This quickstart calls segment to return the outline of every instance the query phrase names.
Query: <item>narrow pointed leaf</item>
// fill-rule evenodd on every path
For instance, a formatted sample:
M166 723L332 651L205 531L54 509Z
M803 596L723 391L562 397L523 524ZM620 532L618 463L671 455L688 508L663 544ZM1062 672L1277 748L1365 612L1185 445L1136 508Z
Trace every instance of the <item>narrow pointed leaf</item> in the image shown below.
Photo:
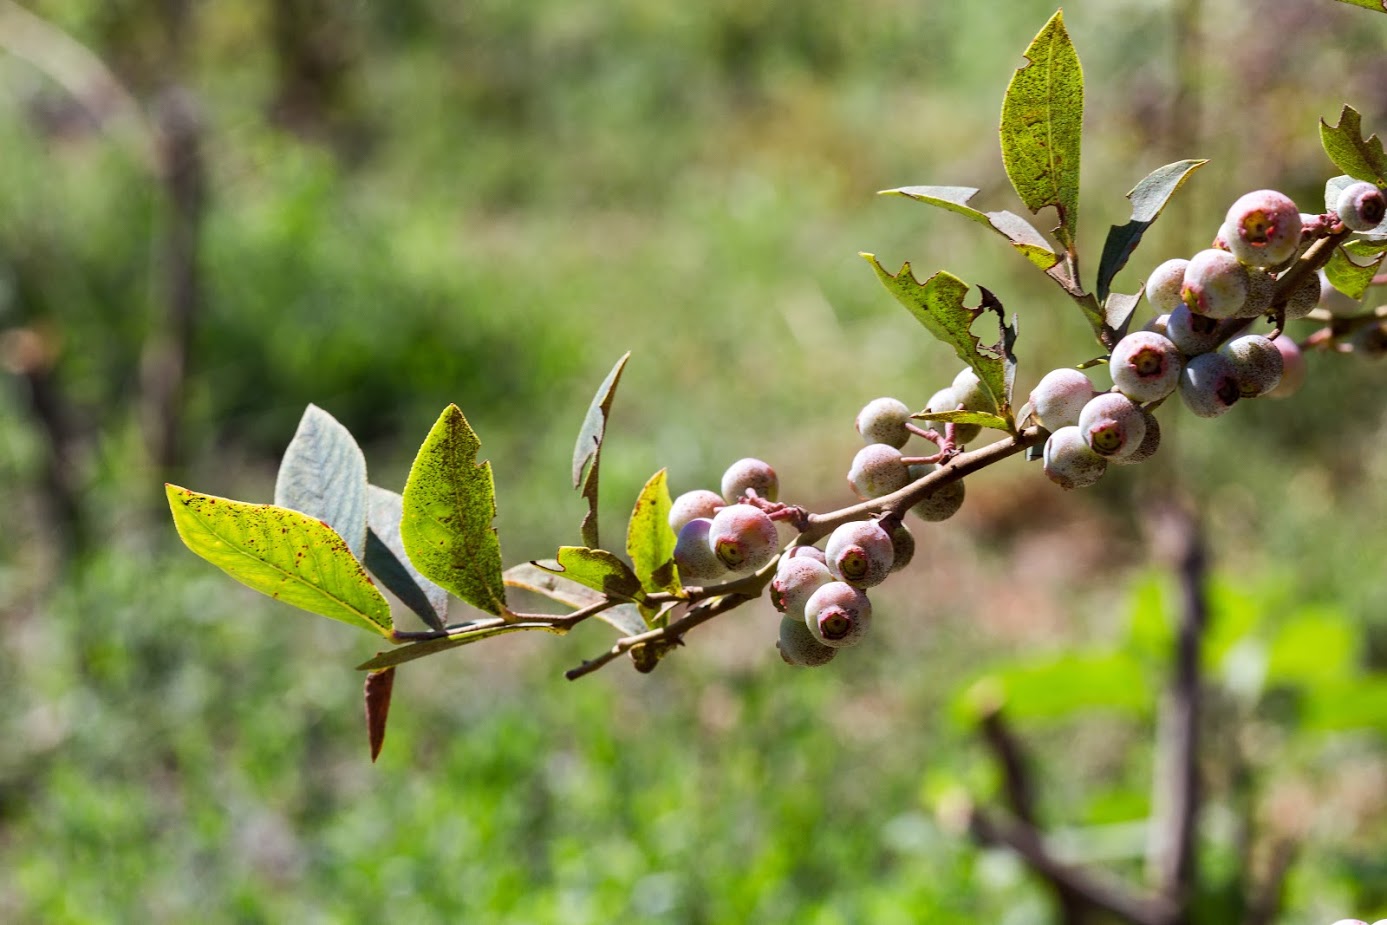
M165 488L175 524L182 540L194 552L245 585L293 606L389 637L393 628L388 604L341 537L325 523L301 512L271 505L251 504L199 493L170 484Z
M538 563L523 563L506 570L505 579L507 586L527 590L541 595L576 610L592 606L606 599L603 594L575 582L558 572L561 566L554 560L542 560ZM595 617L608 623L624 635L636 635L647 628L636 606L631 604L620 604L598 613Z
M1020 198L1033 213L1047 206L1056 206L1060 222L1055 232L1066 249L1072 250L1077 232L1081 130L1083 114L1083 77L1080 62L1063 24L1062 13L1057 11L1025 51L1028 63L1016 71L1011 80L1004 99L1000 129L1002 154L1006 171Z
M923 412L912 414L912 418L943 423L966 424L974 424L995 429L1004 430L1008 429L1007 421L997 415L985 412L954 410L955 411Z
M403 498L398 494L371 484L368 494L368 529L365 560L366 567L404 604L433 629L443 629L447 611L448 593L418 572L406 555L400 533Z
M1357 180L1373 182L1380 186L1387 186L1387 157L1384 153L1383 144L1376 134L1363 139L1360 114L1352 107L1346 105L1342 108L1338 125L1330 126L1323 118L1319 126L1322 146L1333 163L1346 174Z
M1339 0L1342 2L1366 9L1381 12L1387 12L1387 0Z
M563 576L601 593L606 597L631 601L638 601L645 597L640 581L628 565L618 557L607 550L565 546L558 549L557 564Z
M492 473L489 463L475 462L481 443L456 405L448 405L422 444L411 469L403 496L400 536L408 558L422 575L481 610L498 615L506 612L499 541L492 524L496 511Z
M369 673L364 684L365 711L369 744L372 763L376 761L383 746L394 681L395 667L390 667Z
M983 212L966 205L979 190L973 188L937 186L911 186L880 191L880 195L896 195L939 207L964 216L997 232L1031 262L1043 270L1052 268L1060 259L1044 236L1023 218L1009 211Z
M1343 247L1335 249L1324 269L1327 279L1336 289L1355 300L1362 299L1383 261L1384 255L1379 254L1366 265L1360 265L1349 259Z
M555 633L559 632L547 625L534 623L517 622L504 625L495 625L469 633L462 633L447 637L413 643L394 649L381 652L371 659L357 666L358 670L370 671L393 667L446 651L468 645L497 636L520 632L540 630Z
M1159 216L1172 195L1179 189L1193 172L1209 162L1203 159L1178 161L1161 167L1146 176L1126 196L1132 203L1132 217L1124 226L1112 226L1106 239L1098 271L1096 291L1099 301L1106 303L1112 280L1126 264L1147 230Z
M985 347L970 330L973 323L985 309L964 307L963 300L970 288L967 283L942 270L922 284L916 280L908 262L894 275L885 270L872 254L863 253L884 286L937 339L953 348L957 356L975 372L996 401L998 414L1004 422L1003 429L1010 430L1011 412L1005 344ZM996 309L1000 313L1000 304L993 299Z
M673 555L675 536L669 525L669 513L671 505L665 470L662 469L649 479L639 495L628 524L627 551L641 585L650 592L677 591L681 588L674 568Z
M615 364L599 387L591 403L580 430L575 446L572 470L573 485L588 503L588 511L579 527L582 540L588 547L596 548L600 546L598 519L598 502L600 454L606 426L617 387L624 367L630 356L629 350Z
M367 501L367 475L365 459L358 445L347 429L331 415L311 403L304 411L295 434L286 450L279 467L274 496L274 505L296 510L323 521L339 533L358 560L363 556L366 541Z

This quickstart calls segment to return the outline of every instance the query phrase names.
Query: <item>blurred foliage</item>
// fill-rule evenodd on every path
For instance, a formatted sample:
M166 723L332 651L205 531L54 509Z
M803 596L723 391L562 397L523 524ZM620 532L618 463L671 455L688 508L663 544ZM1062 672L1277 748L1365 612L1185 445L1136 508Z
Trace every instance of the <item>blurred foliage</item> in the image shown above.
M1151 717L1173 599L1149 554L1148 515L1170 495L1192 497L1206 514L1221 574L1208 661L1220 689L1209 766L1208 865L1229 864L1238 754L1251 755L1268 824L1301 834L1285 921L1383 915L1387 632L1383 368L1314 356L1308 387L1292 402L1243 406L1217 424L1172 415L1161 456L1082 495L1062 495L1021 462L979 474L956 521L918 531L918 564L880 600L877 639L819 673L785 671L772 650L775 621L762 604L700 632L649 678L617 667L570 686L558 674L610 641L601 628L556 640L496 641L403 670L383 762L366 763L356 634L259 599L177 547L140 432L141 354L159 323L159 238L167 222L159 184L68 93L21 56L0 56L0 328L40 331L77 432L71 452L92 548L60 566L41 488L49 464L24 377L7 375L0 396L0 678L10 695L0 737L0 918L14 922L207 921L1048 921L1045 896L1009 857L978 851L934 822L932 797L959 784L986 795L993 773L948 709L956 690L1005 667L1054 681L1021 726L1036 751L1046 819L1072 823L1072 853L1137 872L1149 799ZM205 123L210 195L199 262L207 285L192 355L185 469L216 494L268 501L277 460L307 402L325 407L363 441L373 481L398 491L418 441L448 401L463 407L495 466L506 562L546 556L575 539L584 504L567 488L572 439L597 382L623 350L633 350L603 455L604 519L619 523L650 472L668 465L674 493L712 482L730 459L757 454L777 465L787 497L814 507L842 503L856 409L879 394L922 405L957 363L879 289L858 250L987 286L1019 315L1022 391L1050 367L1092 355L1085 324L1049 282L982 228L873 191L921 182L979 186L978 206L1023 211L1007 188L995 135L1003 87L1052 5L870 1L848 12L826 0L659 0L236 4L46 0L29 7L92 49L151 114L174 84L192 90ZM1208 157L1114 285L1131 291L1149 266L1203 245L1236 194L1273 185L1312 205L1332 170L1317 146L1316 120L1352 102L1370 130L1387 130L1387 23L1330 0L1251 4L1072 0L1064 13L1089 78L1081 244L1091 274L1107 226L1128 220L1123 193L1152 168L1182 157Z

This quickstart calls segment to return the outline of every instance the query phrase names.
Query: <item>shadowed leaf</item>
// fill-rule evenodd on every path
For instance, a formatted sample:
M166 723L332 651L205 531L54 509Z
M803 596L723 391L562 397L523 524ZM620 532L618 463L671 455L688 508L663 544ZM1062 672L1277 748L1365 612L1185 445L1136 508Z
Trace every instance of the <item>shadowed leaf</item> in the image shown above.
M1381 12L1387 12L1387 0L1339 0L1342 2L1355 6L1370 10Z
M1112 280L1126 264L1147 230L1159 216L1172 195L1178 190L1193 172L1206 164L1207 159L1178 161L1159 168L1146 176L1126 196L1132 203L1132 217L1124 226L1112 226L1106 239L1098 270L1096 292L1098 300L1106 305Z
M475 462L481 443L456 405L447 406L422 445L411 468L403 496L400 536L407 556L422 575L481 610L498 615L506 611L499 539L491 524L496 514L493 479L489 463Z
M1083 115L1083 77L1080 62L1063 24L1062 13L1057 11L1024 52L1029 62L1014 73L1004 97L1000 130L1002 154L1006 171L1021 200L1034 213L1048 206L1056 206L1059 222L1056 233L1064 247L1072 251L1077 232L1081 130Z
M588 547L595 548L600 546L598 523L598 501L600 454L606 426L616 389L625 365L630 355L629 350L615 364L599 387L590 405L581 427L575 446L572 469L573 484L588 503L589 509L582 522L580 532L582 540Z
M966 205L979 190L965 187L910 186L880 191L880 195L897 195L942 208L964 216L997 232L1033 264L1047 271L1060 260L1042 234L1020 216L1008 211L982 212Z
M389 637L393 628L388 604L341 537L325 523L300 512L276 506L245 503L198 493L175 485L167 485L166 492L179 535L192 551L245 585L293 606Z
M1335 249L1324 269L1327 279L1338 290L1350 298L1355 300L1362 299L1383 261L1384 255L1380 252L1365 265L1360 265L1349 258L1343 246Z
M541 560L536 563L523 563L506 570L505 577L507 585L536 593L576 610L594 605L606 599L601 593L579 584L561 574L558 562L553 560ZM595 618L608 623L624 635L634 635L644 631L646 627L636 606L631 604L620 604L598 613Z
M1114 334L1114 343L1126 336L1134 313L1142 297L1144 287L1137 294L1128 294L1109 292L1103 304L1105 315L1105 322Z
M420 574L407 557L400 534L403 498L398 494L371 484L368 494L368 529L365 560L366 567L404 604L433 629L443 630L448 605L448 593Z
M364 684L365 711L369 743L372 763L376 761L383 745L393 686L395 667L390 667L369 673Z
M323 521L339 533L358 560L364 555L367 524L367 471L364 456L350 432L331 415L311 403L304 411L295 434L286 450L279 466L274 495L274 505L295 510Z
M558 549L557 564L562 575L587 587L602 593L606 597L639 602L644 596L640 581L626 563L607 550L565 546Z

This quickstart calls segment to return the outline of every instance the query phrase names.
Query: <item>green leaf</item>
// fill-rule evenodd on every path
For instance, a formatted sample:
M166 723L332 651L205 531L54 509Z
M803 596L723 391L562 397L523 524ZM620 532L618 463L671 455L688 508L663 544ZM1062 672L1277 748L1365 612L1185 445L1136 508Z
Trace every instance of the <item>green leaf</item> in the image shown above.
M365 711L371 760L375 762L383 746L394 681L395 667L391 667L369 673L364 684Z
M1061 260L1044 236L1023 218L1009 211L982 212L966 205L979 190L973 188L934 186L911 186L880 191L879 195L897 195L940 207L964 216L997 232L1033 264L1043 270L1048 270Z
M426 438L411 468L403 496L401 539L408 557L422 575L481 610L498 615L506 612L499 540L491 525L496 513L493 478L489 463L475 463L481 443L456 405L448 405Z
M1039 720L1063 718L1081 710L1099 708L1139 716L1149 716L1154 710L1157 686L1146 667L1134 656L1124 652L1099 651L1070 653L1045 660L1028 660L988 674L987 683L993 687L1009 717L1015 720ZM956 699L953 708L956 716L973 721L976 683L968 686Z
M1131 220L1123 226L1112 226L1105 242L1097 277L1096 293L1100 302L1106 303L1112 281L1126 264L1147 230L1159 216L1172 195L1178 190L1193 172L1206 164L1207 159L1177 161L1159 168L1146 176L1127 195L1133 206Z
M1380 12L1387 12L1387 0L1339 0L1342 2L1359 7Z
M1055 232L1066 249L1073 251L1077 230L1081 133L1083 116L1083 77L1080 62L1063 24L1062 13L1058 10L1025 51L1028 63L1016 71L1009 84L1003 104L1000 132L1002 154L1006 171L1021 200L1034 213L1047 206L1056 206L1060 223Z
M1311 685L1332 681L1352 674L1357 658L1357 638L1342 612L1334 610L1311 610L1299 614L1280 627L1269 648L1266 676L1268 684L1285 683Z
M327 523L344 539L355 557L362 559L366 542L367 516L367 475L365 457L350 432L331 415L311 403L304 411L295 434L285 452L279 467L274 494L274 505L295 510Z
M551 626L541 624L520 622L503 625L495 625L469 633L464 631L451 636L413 643L394 649L381 652L371 659L357 666L357 670L372 671L396 666L493 637L518 632L541 630L557 633Z
M1008 430L1008 425L1006 420L994 414L983 412L960 410L935 412L923 411L910 415L916 419L958 424L974 424L995 429Z
M393 629L388 604L343 540L330 526L308 515L287 508L243 502L202 494L171 484L166 486L166 493L179 536L192 551L251 588L296 607L389 637Z
M625 365L630 356L629 350L615 364L596 392L581 427L575 446L572 470L573 485L587 501L589 509L580 527L582 540L587 546L595 548L600 546L598 523L598 498L600 454L606 426L616 389Z
M627 539L627 551L642 587L651 592L676 592L681 588L673 561L675 536L669 525L669 513L671 505L665 470L661 469L649 479L639 495L628 524Z
M561 574L610 598L639 602L644 598L641 582L626 563L607 550L565 546L558 549L557 562Z
M1331 127L1323 118L1320 123L1320 133L1322 146L1332 162L1346 174L1357 180L1372 182L1380 186L1387 186L1387 158L1384 154L1383 144L1376 134L1363 139L1360 114L1353 108L1345 105L1341 111L1339 123Z
M1336 731L1356 729L1380 729L1387 714L1387 677L1379 676L1347 676L1317 684L1308 690L1302 705L1301 717L1303 728L1321 731Z
M368 530L364 564L399 600L433 629L443 630L448 606L448 593L418 572L406 555L400 533L403 498L398 494L371 484L368 493Z
M1331 284L1338 290L1350 298L1357 300L1362 299L1383 261L1383 254L1379 254L1368 264L1360 265L1350 260L1343 246L1336 248L1324 268L1326 276Z
M605 599L604 595L568 579L558 572L562 567L554 560L541 560L535 563L523 563L512 567L505 572L505 580L508 587L515 587L536 593L576 610L595 605ZM636 635L648 629L635 604L621 604L603 611L595 616L617 629L623 635Z
M996 402L1003 430L1011 431L1009 352L1008 341L1014 338L1014 329L1003 328L1003 343L991 346L982 345L979 338L971 333L971 326L983 311L991 308L1001 315L1001 305L985 289L983 306L968 309L962 303L970 287L958 278L942 270L922 284L915 279L908 261L895 276L885 270L872 254L862 253L888 291L937 339L953 348L957 356L977 374Z

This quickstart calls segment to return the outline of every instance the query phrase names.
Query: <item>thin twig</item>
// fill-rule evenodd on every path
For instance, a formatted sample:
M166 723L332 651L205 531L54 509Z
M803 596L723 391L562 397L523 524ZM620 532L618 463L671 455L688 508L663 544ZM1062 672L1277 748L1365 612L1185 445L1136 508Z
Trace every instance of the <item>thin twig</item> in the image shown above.
M744 603L751 599L741 595L728 595L692 609L683 617L663 627L640 634L621 638L608 650L601 655L586 661L565 673L567 680L575 680L596 671L637 646L647 644L673 644L680 641L684 633Z

